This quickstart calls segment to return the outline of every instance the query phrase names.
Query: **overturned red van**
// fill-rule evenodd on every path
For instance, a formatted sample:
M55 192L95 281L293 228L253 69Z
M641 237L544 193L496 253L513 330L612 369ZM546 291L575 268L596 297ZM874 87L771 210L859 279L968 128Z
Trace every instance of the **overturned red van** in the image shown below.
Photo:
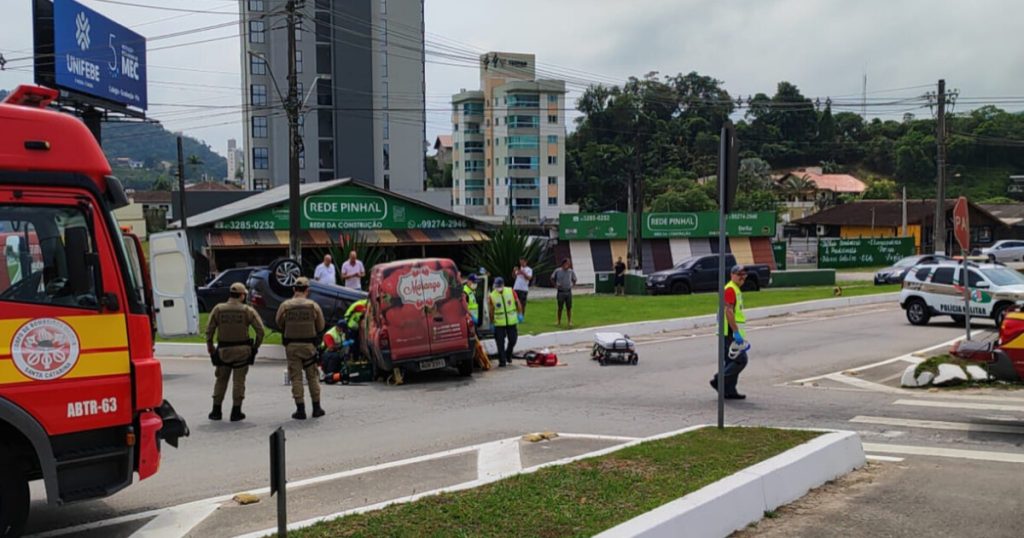
M368 299L368 311L361 329L363 353L373 361L377 371L384 376L391 375L400 384L404 374L453 367L462 376L471 376L473 369L473 344L471 338L470 319L462 297L460 275L456 265L451 259L416 259L376 265L371 272Z

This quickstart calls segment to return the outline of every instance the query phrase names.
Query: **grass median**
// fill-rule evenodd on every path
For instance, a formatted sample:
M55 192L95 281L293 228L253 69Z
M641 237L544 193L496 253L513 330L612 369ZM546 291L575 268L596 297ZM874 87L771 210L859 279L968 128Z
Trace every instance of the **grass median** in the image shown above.
M573 298L573 328L589 328L624 323L667 319L705 315L717 312L718 295L713 293L700 293L689 295L638 296L619 297L611 295L578 295ZM833 298L835 290L830 286L800 288L768 289L743 294L746 309ZM532 299L528 301L526 320L520 327L520 334L537 334L559 330L556 321L557 306L554 299ZM844 297L896 292L900 289L899 285L875 286L869 282L842 286ZM161 342L194 343L205 342L202 336L169 339L157 338ZM268 333L265 344L281 344L281 338L279 333ZM200 329L205 331L208 315L204 313L200 315ZM562 330L566 328L566 320L563 316Z
M469 490L427 497L412 503L392 505L381 510L348 516L288 533L301 538L338 537L438 537L461 536L501 537L516 536L577 537L592 536L810 440L821 433L763 428L705 428L668 438L644 443L606 455L516 476Z

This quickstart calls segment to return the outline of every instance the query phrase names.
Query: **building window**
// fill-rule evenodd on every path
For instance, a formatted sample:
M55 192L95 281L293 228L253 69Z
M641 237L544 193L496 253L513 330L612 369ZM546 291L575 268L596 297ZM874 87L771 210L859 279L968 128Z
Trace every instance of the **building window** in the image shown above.
M459 142L455 142L453 145L453 150L457 150L456 151L459 149Z
M264 170L269 168L269 152L268 148L262 147L253 147L253 169Z
M491 142L489 138L486 141L486 146L489 147L491 146Z
M260 12L264 11L264 4L263 0L248 0L248 10L251 12Z
M465 134L480 134L480 123L467 122L465 126Z
M325 138L333 137L333 112L329 110L317 110L318 126L318 133L320 137Z
M296 73L303 73L303 56L301 50L295 50L295 55Z
M513 115L508 117L507 122L508 127L513 128L535 128L539 127L539 116L521 115Z
M467 102L463 104L463 115L483 115L483 102Z
M468 160L464 162L464 171L469 172L484 171L484 164L482 160Z
M304 87L303 83L299 82L297 84L297 98L298 98L300 102L302 102L305 96ZM300 126L301 124L302 118L300 114Z
M387 0L380 0L380 13L382 14L386 14L387 12Z
M384 188L386 190L390 190L390 175L388 174L384 174L383 178Z
M267 86L260 84L253 84L251 87L250 101L252 106L267 106Z
M558 100L558 95L556 94L548 94L547 97L547 102L550 104L557 104Z
M250 71L252 75L267 75L267 65L265 60L261 57L253 55L250 55Z
M548 144L557 144L558 142L558 136L556 135L549 135L548 134L547 139Z
M453 130L454 132L458 132L459 131L459 127L458 123L454 123L456 124L453 124Z
M454 181L454 185L455 187L459 187L460 182L458 181L460 180L456 179Z
M558 161L556 156L548 156L548 164L551 165L557 165Z
M305 169L305 157L304 148L300 150L298 155L299 167L301 169Z
M390 115L386 111L383 116L382 138L385 140L389 140L390 126Z
M554 206L558 205L557 202L557 197L549 197L548 200L548 205L550 206Z
M267 138L268 134L268 126L267 117L263 116L254 116L251 118L252 128L252 138Z
M330 80L321 79L317 83L317 104L323 106L329 106L333 104L333 96L331 82Z
M320 169L334 169L334 145L332 140L320 140L318 145L319 147L319 165Z
M255 21L249 21L249 39L250 43L265 43L265 23L261 20L257 20Z
M382 78L386 78L388 75L388 55L387 51L380 51L380 69Z
M507 147L510 149L535 149L539 147L539 141L537 136L524 136L511 136L507 137Z
M478 179L467 179L465 182L466 189L480 190L484 188L485 184L484 180Z
M538 168L538 157L525 157L517 156L515 157L506 158L506 163L510 169L530 170Z
M509 108L539 108L539 94L511 94L507 96L507 103Z
M558 116L556 115L548 115L548 123L551 124L557 124L558 122Z
M558 184L558 180L557 176L548 176L548 185L556 185Z
M389 144L385 143L383 146L383 169L386 171L390 170L390 151Z
M382 81L382 86L381 93L383 100L384 106L385 108L389 106L389 85L388 81Z
M303 32L301 27L301 23L297 25L296 24L295 34L295 38L296 42L301 42L302 40L302 36Z
M331 74L331 45L319 44L316 47L316 62L317 74Z
M484 146L482 141L466 141L464 145L464 149L465 153L484 153Z
M330 43L332 39L331 24L331 17L329 11L317 11L314 16L315 20L315 40L319 43ZM318 5L316 9L321 9ZM323 9L331 9L327 7Z

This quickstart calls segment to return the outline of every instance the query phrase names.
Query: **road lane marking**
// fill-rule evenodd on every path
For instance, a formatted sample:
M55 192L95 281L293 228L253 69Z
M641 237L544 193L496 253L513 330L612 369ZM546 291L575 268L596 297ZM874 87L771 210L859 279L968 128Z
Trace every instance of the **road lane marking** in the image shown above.
M167 510L162 513L131 535L134 538L176 538L184 536L218 509L220 503L200 502L193 502Z
M873 392L882 392L886 393L906 395L906 390L900 388L892 387L869 381L856 377L840 374L831 374L825 377L826 379L849 385Z
M962 401L958 402L946 401L924 400L898 400L892 405L899 405L925 407L977 410L1001 411L1012 412L1024 412L1024 406L1002 405L997 404L975 403Z
M1024 426L1001 425L995 424L980 424L976 423L907 419L887 417L867 416L855 416L850 422L866 424L871 424L918 428L959 431L1015 434L1024 435Z
M929 456L986 461L1024 464L1024 454L986 451L903 445L894 445L878 443L863 443L863 451L868 452L876 452L908 455Z
M875 455L869 454L865 456L867 460L871 461L886 462L892 462L894 463L903 462L906 458L889 456Z

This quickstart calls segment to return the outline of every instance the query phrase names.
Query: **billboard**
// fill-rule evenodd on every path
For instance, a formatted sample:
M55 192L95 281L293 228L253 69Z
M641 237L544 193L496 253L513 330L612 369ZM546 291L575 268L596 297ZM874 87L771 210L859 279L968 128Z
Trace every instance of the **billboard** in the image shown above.
M584 240L625 239L627 235L627 215L623 213L580 213L572 214L564 213L559 215L559 238L566 240Z
M718 236L719 213L715 212L679 212L675 213L643 213L642 238L666 238L707 237ZM776 212L735 212L727 214L727 235L737 237L773 237L776 233Z
M60 88L119 104L143 110L147 109L146 62L146 45L145 38L95 11L72 0L53 0L52 31L54 83Z
M915 253L915 237L894 237L890 238L825 239L821 238L818 243L818 268L833 268L837 269L863 267L876 267L887 266Z

